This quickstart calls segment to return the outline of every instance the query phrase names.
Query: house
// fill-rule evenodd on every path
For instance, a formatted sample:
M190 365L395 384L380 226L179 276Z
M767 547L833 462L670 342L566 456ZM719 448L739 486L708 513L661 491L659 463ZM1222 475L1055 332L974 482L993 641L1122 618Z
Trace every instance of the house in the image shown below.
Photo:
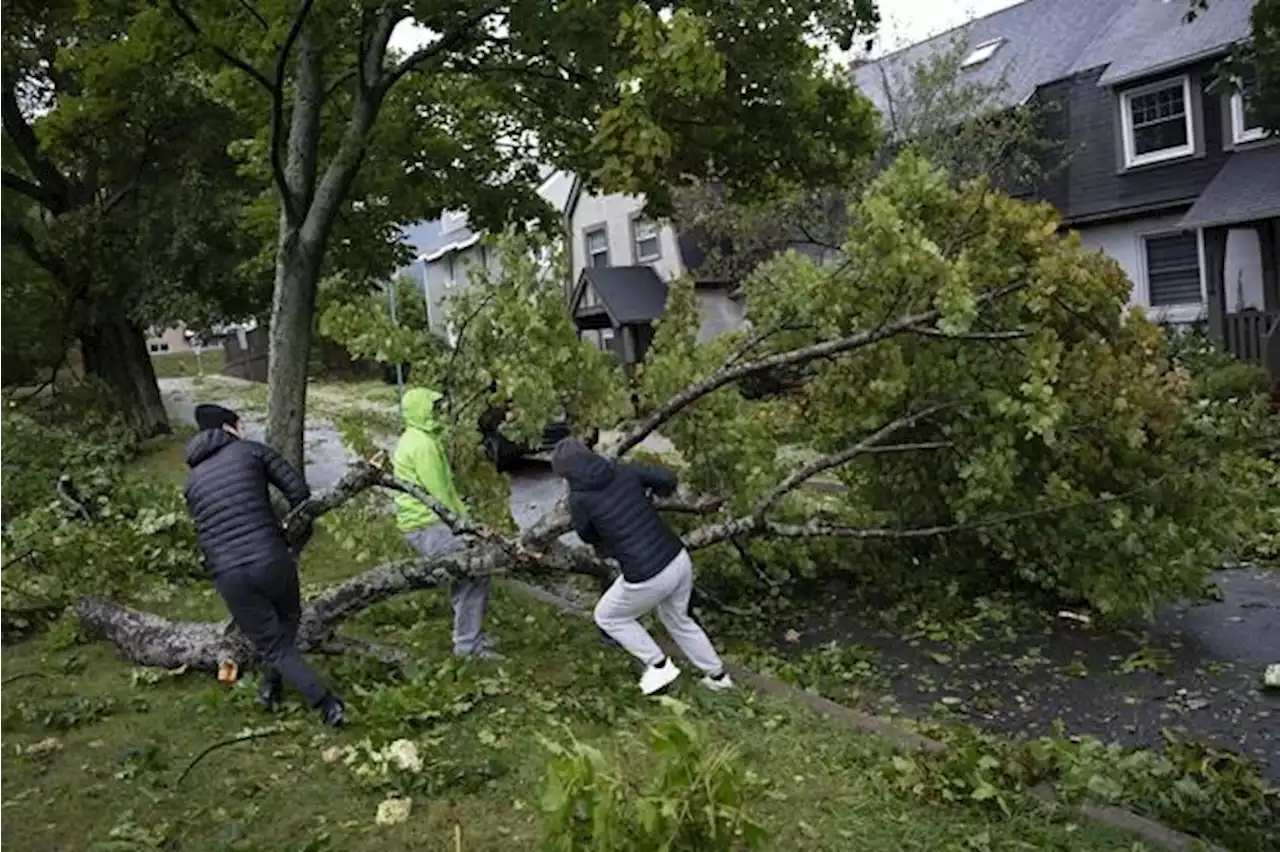
M1192 22L1185 22L1186 3L1163 0L1029 0L961 27L970 51L961 65L965 81L988 82L1005 77L1007 106L1025 103L1044 106L1044 133L1069 144L1070 158L1036 192L1058 208L1065 226L1076 230L1084 243L1113 257L1133 281L1130 304L1143 306L1158 320L1175 325L1206 321L1211 334L1239 358L1267 364L1273 375L1280 375L1280 282L1280 145L1253 123L1245 96L1211 88L1217 62L1250 33L1251 0L1216 0ZM881 110L888 108L888 94L907 69L953 42L953 31L853 69L855 83Z
M407 275L417 283L426 301L429 327L435 333L449 340L452 345L456 338L456 330L449 315L448 295L469 285L470 275L477 269L484 269L491 275L500 274L501 266L497 253L484 241L482 233L471 230L465 212L445 211L440 219L417 223L404 229L404 241L410 245L415 259L397 275ZM551 172L537 191L557 211L562 211L572 179L566 172Z
M741 326L745 308L729 283L702 269L706 254L697 234L679 234L672 223L647 216L643 196L587 193L581 180L575 177L567 198L564 215L569 263L568 301L581 335L616 353L625 365L641 363L653 337L653 324L665 310L669 282L686 275L693 279L701 316L700 341Z

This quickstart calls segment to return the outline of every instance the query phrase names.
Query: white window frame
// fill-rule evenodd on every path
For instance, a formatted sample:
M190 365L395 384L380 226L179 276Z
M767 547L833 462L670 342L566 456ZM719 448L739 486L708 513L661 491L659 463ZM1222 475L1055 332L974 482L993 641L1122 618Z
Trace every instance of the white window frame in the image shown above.
M661 226L657 221L638 216L632 220L632 232L633 252L636 263L645 263L660 260L662 256L661 235ZM641 253L641 243L651 238L656 247L654 253L647 255ZM652 236L641 239L641 228L652 228Z
M1004 37L999 37L978 44L973 48L959 66L963 69L971 68L986 62L992 58L1005 41Z
M1238 145L1259 141L1266 138L1267 134L1264 128L1260 127L1248 128L1244 126L1245 118L1245 113L1243 93L1238 90L1231 95L1230 102L1230 112L1233 144Z
M604 246L603 253L606 261L605 267L610 266L612 262L608 231L607 226L602 225L587 229L583 232L584 266L588 268L597 268L593 261L595 256L603 252L593 252L591 248L591 237L595 234L602 234L604 238Z
M1140 276L1139 299L1141 305L1152 319L1162 323L1187 324L1203 319L1207 306L1205 258L1203 230L1196 230L1197 261L1199 274L1200 298L1199 302L1188 302L1154 307L1152 303L1147 250L1148 239L1184 234L1186 230L1168 226L1137 233L1138 272Z
M1166 78L1156 82L1124 91L1120 96L1125 167L1130 168L1186 157L1195 153L1196 147L1194 108L1191 97L1192 91L1189 74L1174 78ZM1187 142L1180 146L1139 155L1135 154L1135 143L1131 104L1133 98L1170 88L1179 83L1182 88L1184 104L1184 119L1186 130Z

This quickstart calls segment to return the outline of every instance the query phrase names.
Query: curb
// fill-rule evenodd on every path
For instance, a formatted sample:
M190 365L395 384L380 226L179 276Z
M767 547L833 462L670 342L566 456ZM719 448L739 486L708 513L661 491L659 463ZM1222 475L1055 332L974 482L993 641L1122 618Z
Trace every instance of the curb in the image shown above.
M874 734L889 741L902 750L936 753L946 750L945 744L904 728L887 719L864 713L814 693L807 692L729 662L726 667L734 680L760 692L798 701L817 713L847 727ZM1066 806L1048 784L1040 784L1025 791L1045 803L1063 805L1096 822L1133 832L1149 842L1170 852L1229 852L1224 848L1182 832L1129 810L1113 806L1088 803ZM526 595L582 618L589 618L589 614L572 601L547 590L507 576L506 583ZM659 640L664 649L671 652L667 642Z

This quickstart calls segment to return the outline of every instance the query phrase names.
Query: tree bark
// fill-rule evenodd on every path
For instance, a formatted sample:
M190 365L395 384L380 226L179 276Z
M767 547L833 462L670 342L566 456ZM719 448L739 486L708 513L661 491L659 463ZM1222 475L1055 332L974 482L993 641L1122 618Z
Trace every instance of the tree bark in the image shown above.
M128 316L123 306L112 301L94 306L88 325L79 334L85 373L97 377L105 383L128 425L137 436L144 439L170 433L170 428L143 333Z

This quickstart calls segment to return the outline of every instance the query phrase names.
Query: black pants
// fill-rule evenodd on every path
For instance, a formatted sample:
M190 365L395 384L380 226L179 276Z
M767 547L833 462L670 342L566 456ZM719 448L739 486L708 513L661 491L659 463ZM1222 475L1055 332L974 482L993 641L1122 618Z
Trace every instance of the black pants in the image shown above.
M297 689L312 706L318 705L328 694L328 687L304 661L296 645L296 638L301 616L300 588L296 564L291 559L269 562L225 572L215 578L215 587L224 601L231 616L263 657L266 677L282 680Z

